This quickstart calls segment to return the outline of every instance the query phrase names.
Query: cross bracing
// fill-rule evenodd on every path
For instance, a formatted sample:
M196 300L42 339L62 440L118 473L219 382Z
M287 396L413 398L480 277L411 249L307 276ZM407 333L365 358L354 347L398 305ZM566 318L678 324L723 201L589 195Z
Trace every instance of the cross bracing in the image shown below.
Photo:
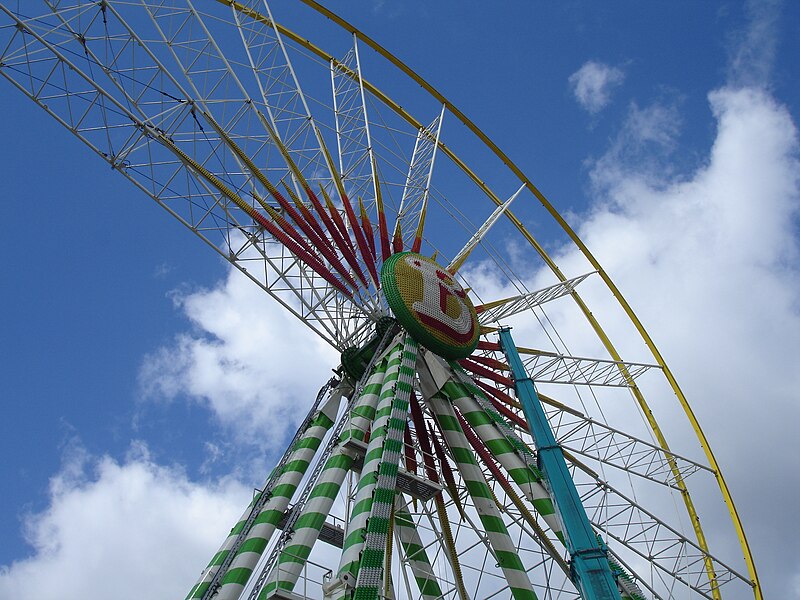
M593 524L604 531L610 538L621 543L649 565L651 576L660 583L660 589L669 591L654 592L654 597L667 598L680 589L679 584L706 598L712 598L715 590L727 583L743 580L743 575L704 551L682 533L627 496L618 491L610 484L599 479L588 467L573 459L573 465L594 477L596 481L579 485L583 502ZM713 560L717 577L715 586L711 584L706 575L706 560Z
M177 9L143 4L157 32L147 44L110 5L103 12L91 2L57 14L59 25L35 19L19 20L3 55L3 74L113 166L282 302L316 331L336 345L359 339L376 307L368 297L356 304L339 296L330 284L275 242L220 190L219 183L257 209L260 203L254 199L269 196L228 145L239 144L253 162L275 164L263 170L270 176L292 180L262 121L277 125L296 145L317 139L290 128L293 118L307 124L308 119L280 105L276 108L273 97L263 104L247 96L227 60L223 60L194 8ZM160 43L170 52L188 82L184 89L156 55ZM320 155L318 144L315 150L291 149L299 164L311 164L302 155ZM276 96L296 106L296 99L288 99L285 80ZM79 21L85 29L78 36L71 25ZM258 270L241 263L260 261ZM200 95L197 80L203 81L205 93ZM216 132L225 130L228 141ZM94 70L105 75L93 79ZM365 302L373 308L358 308ZM277 82L264 89L275 89Z
M394 237L401 237L403 246L411 248L416 237L421 235L420 224L424 222L431 188L431 182L445 110L442 106L442 111L427 127L419 129L399 207Z
M699 472L711 473L709 467L697 461L664 450L651 442L608 425L547 396L540 394L540 398L547 408L546 412L557 440L568 453L600 463L663 485L676 487L675 470L685 479ZM508 422L515 430L525 432L525 421L520 406L506 407L506 412L516 416L516 421Z
M363 89L360 84L360 78L353 78L350 74L360 72L357 54L357 47L353 47L340 61L331 64L331 83L336 122L336 128L340 175L345 183L347 191L351 198L361 198L368 209L374 205L376 196L375 189L376 181L373 176L374 154L371 147L369 132L369 121L364 102Z
M519 353L524 356L523 363L528 370L531 379L537 383L555 383L559 384L614 387L630 387L635 385L634 380L651 369L659 369L658 365L582 357L571 356L555 352L529 348L518 348ZM476 354L461 363L474 374L484 377L488 377L507 384L508 378L500 373L508 371L508 366L501 360L494 359L492 353L494 349L480 354Z

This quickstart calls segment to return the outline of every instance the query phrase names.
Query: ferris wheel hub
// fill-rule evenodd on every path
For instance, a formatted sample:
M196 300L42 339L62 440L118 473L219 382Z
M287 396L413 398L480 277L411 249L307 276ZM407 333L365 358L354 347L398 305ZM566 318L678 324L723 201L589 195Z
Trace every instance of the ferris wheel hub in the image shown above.
M381 271L381 282L383 291L389 306L398 321L416 341L430 350L448 359L460 359L470 355L476 348L480 332L476 311L467 293L451 273L430 258L413 252L401 252L393 255L384 262Z

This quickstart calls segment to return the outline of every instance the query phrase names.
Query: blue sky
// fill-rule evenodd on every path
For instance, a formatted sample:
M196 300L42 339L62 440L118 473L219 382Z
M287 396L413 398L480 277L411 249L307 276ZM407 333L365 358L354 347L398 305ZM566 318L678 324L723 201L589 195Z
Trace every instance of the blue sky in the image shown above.
M573 1L549 4L514 2L489 11L483 3L331 3L327 4L406 61L476 122L540 187L581 233L642 316L688 391L732 484L768 597L800 598L800 548L785 524L796 522L800 472L794 441L800 410L796 401L800 297L798 281L798 151L800 6L794 2L654 3L620 2L606 5ZM149 552L156 536L175 541L173 568L192 574L201 567L266 470L294 415L260 435L246 416L258 400L247 387L224 387L197 377L197 363L154 379L150 376L165 357L203 356L221 371L232 358L244 365L249 380L278 401L286 397L285 380L259 371L259 356L271 356L275 371L301 374L274 349L282 344L330 361L302 379L306 397L322 384L336 357L308 343L302 329L279 312L256 287L230 271L216 255L87 151L74 138L8 84L0 92L5 118L0 123L6 233L0 336L3 417L0 421L0 476L5 483L0 518L0 597L39 598L25 582L69 572L76 581L75 598L105 598L91 569L81 571L78 548L111 549L125 519L140 520L142 537L131 536L130 557ZM230 325L239 319L238 302L259 315L260 346L251 349ZM179 506L216 517L188 533ZM172 582L152 577L149 597L165 598L177 593ZM709 405L711 396L730 398L731 415ZM109 514L118 490L127 491L115 517ZM116 579L137 576L134 558ZM560 255L566 264L576 259L564 248Z

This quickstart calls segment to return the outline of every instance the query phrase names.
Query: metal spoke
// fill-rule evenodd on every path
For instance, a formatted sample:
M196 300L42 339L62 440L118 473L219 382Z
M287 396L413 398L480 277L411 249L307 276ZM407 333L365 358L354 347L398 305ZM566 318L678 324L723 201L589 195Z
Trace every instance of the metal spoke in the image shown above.
M419 129L415 143L409 168L398 211L397 218L394 229L393 243L406 248L411 248L416 235L418 227L424 220L427 207L435 161L445 110L444 105L440 114L427 127Z

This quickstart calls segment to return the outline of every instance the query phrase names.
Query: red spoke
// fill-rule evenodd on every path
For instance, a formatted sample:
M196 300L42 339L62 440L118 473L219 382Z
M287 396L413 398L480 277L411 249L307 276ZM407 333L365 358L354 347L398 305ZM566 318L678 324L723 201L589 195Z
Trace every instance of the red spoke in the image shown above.
M378 210L379 232L381 248L382 260L386 261L392 253L390 245L387 222L385 212L382 203L378 203L377 206Z
M411 250L412 252L419 253L421 248L422 238L424 227L427 210L427 199L424 205L420 215L419 220Z
M440 482L433 458L433 451L426 427L425 426L424 417L420 406L416 398L416 394L412 391L410 405L412 418L425 465L426 473L427 478L436 483Z
M437 458L441 467L443 477L445 484L463 519L465 516L464 510L459 497L453 473L445 452L438 438L434 433L432 429L428 429L431 437ZM440 430L442 425L435 421Z
M323 264L316 256L308 252L299 244L280 228L266 218L257 211L251 207L251 211L246 211L256 222L264 228L279 241L328 282L350 299L354 298L352 292L345 287L343 283L336 278Z
M509 406L516 408L520 408L519 403L514 400L511 396L500 390L476 378L474 382L482 389Z
M496 410L504 416L526 431L528 431L527 422L524 417L514 412L504 404L491 397L487 397L487 398Z
M314 245L323 255L334 268L354 289L360 288L348 271L342 264L331 247L327 242L326 238L321 238L314 228L298 212L273 186L270 191L273 196L280 205L292 218L298 225ZM287 191L291 192L287 185ZM309 210L308 213L313 218Z
M321 244L325 246L335 253L334 247L331 241L326 234L322 226L303 201L298 197L287 183L283 182L284 189L293 201L295 205L305 220L312 228L316 234Z
M379 280L376 269L374 260L369 250L366 239L357 219L348 196L341 192L342 202L351 228L355 236L357 245L360 253L374 282L376 288L379 288Z
M474 361L492 369L500 371L509 371L508 365L496 359L489 357L476 355L472 355L470 358Z
M320 185L320 190L324 198L330 216L334 225L336 234L341 241L342 247L342 251L347 261L356 273L365 287L368 287L368 283L358 262L353 244L341 215L324 188Z
M477 345L477 349L483 350L500 351L500 347L499 343L490 342L482 340L480 340ZM477 306L476 309L477 312Z
M469 359L464 359L457 361L461 366L467 370L477 375L484 377L511 389L513 387L513 383L512 379L504 376Z
M394 235L392 243L394 253L403 252L404 245L403 242L401 228L399 220L396 224Z
M362 228L366 237L373 260L377 259L376 247L374 237L374 232L370 220L363 203L362 199L359 196L359 205Z

